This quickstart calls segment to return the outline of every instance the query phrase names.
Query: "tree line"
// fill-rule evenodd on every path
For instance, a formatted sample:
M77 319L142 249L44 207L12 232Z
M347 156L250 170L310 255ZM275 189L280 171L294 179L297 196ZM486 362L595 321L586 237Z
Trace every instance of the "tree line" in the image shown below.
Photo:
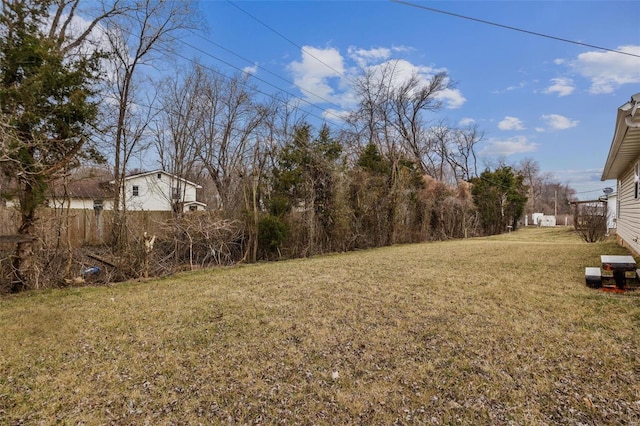
M446 72L401 79L393 61L354 77L354 106L340 114L338 126L330 120L315 125L294 99L281 94L266 97L244 72L230 76L193 60L173 74L154 82L151 66L172 60L173 42L187 30L197 30L202 26L192 4L186 1L122 0L86 3L79 0L4 0L0 19L0 156L3 195L18 197L21 220L17 242L3 277L12 292L31 288L36 279L37 247L34 224L52 180L71 177L80 164L89 162L110 164L115 185L115 218L109 246L117 253L136 252L127 223L127 208L122 189L133 158L154 154L164 171L204 184L206 201L217 211L223 229L237 248L228 261L274 259L430 240L438 240L504 232L507 226L516 227L528 201L541 203L540 170L532 159L521 167L502 164L479 173L477 147L484 135L477 125L459 126L434 118L442 109L441 94L454 86ZM208 235L211 224L193 224L186 215L175 218L172 236L175 245L158 243L158 247L177 247L182 235L190 229L189 257L193 262L193 234ZM83 29L73 25L75 15L89 3L94 17ZM72 249L56 251L67 266L55 277L58 281L71 275ZM207 244L202 258L215 259Z

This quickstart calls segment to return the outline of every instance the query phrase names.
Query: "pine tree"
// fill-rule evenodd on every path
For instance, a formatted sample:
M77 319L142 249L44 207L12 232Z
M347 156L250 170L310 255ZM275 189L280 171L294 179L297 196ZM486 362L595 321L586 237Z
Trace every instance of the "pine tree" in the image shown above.
M95 120L97 112L92 86L98 77L98 66L99 54L81 55L63 47L64 37L47 35L44 31L48 17L49 1L14 0L3 2L0 20L0 167L5 176L15 179L21 217L21 222L18 232L20 236L13 262L12 291L21 291L33 285L33 254L34 226L38 207L42 204L48 185L55 177L83 154L91 123Z
M480 223L485 234L492 235L504 232L508 226L512 226L515 231L517 223L523 213L527 198L526 194L527 188L524 184L524 176L517 174L508 166L503 166L493 171L486 170L477 178L472 179L472 195L479 214Z

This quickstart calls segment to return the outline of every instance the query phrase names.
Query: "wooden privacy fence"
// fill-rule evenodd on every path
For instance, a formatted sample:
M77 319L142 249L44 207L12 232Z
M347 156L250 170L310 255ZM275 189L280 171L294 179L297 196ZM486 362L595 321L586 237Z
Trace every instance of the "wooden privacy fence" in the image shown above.
M94 245L107 243L111 234L114 215L114 211L99 211L84 209L74 209L66 210L44 208L38 211L35 236L46 244L54 243L57 239L65 243L69 240L74 248L85 244ZM127 213L127 226L131 235L142 237L144 232L151 234L160 234L166 226L167 221L172 217L172 212L156 211L132 211ZM18 210L11 208L0 207L0 235L16 235L20 222L20 215Z

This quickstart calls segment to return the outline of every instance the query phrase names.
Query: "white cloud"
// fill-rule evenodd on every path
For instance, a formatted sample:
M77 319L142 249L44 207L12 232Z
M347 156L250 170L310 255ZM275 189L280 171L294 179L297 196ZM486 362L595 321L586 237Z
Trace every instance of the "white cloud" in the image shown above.
M461 107L466 101L466 99L458 89L444 89L435 96L439 100L443 101L448 109L456 109Z
M408 52L414 50L410 47L405 46L399 45L401 46L392 46L391 48L381 47L366 49L358 48L354 46L350 46L347 51L348 57L354 61L360 68L364 69L371 65L377 64L383 61L385 61L391 58L393 53Z
M416 65L404 59L393 60L393 59L378 64L367 67L366 71L372 72L374 76L380 80L389 79L389 84L393 87L398 87L414 76L417 76L421 83L425 85L428 84L428 80L432 78L435 73L446 71L445 69L438 69L427 66ZM435 94L435 99L440 101L449 109L455 109L461 107L467 100L458 89L445 89ZM389 75L390 69L394 73Z
M305 46L300 60L291 62L288 67L293 76L294 83L301 88L307 100L314 103L324 103L329 102L347 108L354 106L357 97L353 87L354 79L365 73L369 73L373 78L384 82L392 87L398 87L406 82L416 75L420 84L427 84L436 73L447 71L444 69L414 64L405 59L390 59L394 52L405 52L411 49L404 46L395 46L390 48L380 47L372 49L361 49L354 47L349 48L345 58L337 48L317 48ZM453 109L461 107L466 101L461 91L454 88L442 90L435 95L435 99L441 102L445 108ZM338 112L334 110L330 113L331 117Z
M120 29L113 29L109 30L101 23L97 23L88 34L84 43L73 49L73 53L89 56L98 51L105 53L113 53L113 47L110 42L110 36L115 39L121 39L120 43L127 44L124 40L127 33ZM85 18L75 13L70 21L66 31L65 43L70 43L74 42L91 26L92 21ZM117 80L117 67L112 60L103 57L100 61L100 69L106 81L113 83ZM50 31L53 24L53 16L49 15L46 21L41 24L41 29L47 33ZM69 19L69 15L65 12L60 18L59 24ZM131 55L127 60L131 62Z
M472 125L476 123L476 120L472 118L463 118L459 121L458 125L461 126L468 126Z
M577 193L576 195L578 199L594 199L603 194L602 188L611 187L615 189L615 181L601 181L602 168L591 168L589 169L578 169L556 170L549 171L558 180L571 186Z
M305 96L317 102L319 98L330 100L335 96L334 90L329 83L329 79L339 77L345 73L343 57L337 49L333 48L328 48L322 49L309 46L304 46L302 50L302 58L300 62L295 61L289 64L289 68L293 75L294 83L303 89Z
M551 81L554 83L542 92L550 95L551 94L557 93L560 97L569 95L575 90L575 86L573 80L569 78L564 77L552 78Z
M555 130L563 130L575 127L579 124L579 120L571 120L564 116L557 114L546 114L541 117L546 123L550 127Z
M530 84L525 81L522 81L517 84L509 86L503 89L497 90L493 90L492 93L497 94L502 94L508 92L510 92L523 89Z
M525 129L521 120L516 117L506 116L503 120L498 123L498 128L501 130L523 130Z
M256 63L255 65L249 66L243 68L243 72L247 74L254 75L257 73L258 69L258 64Z
M381 60L388 60L391 56L391 49L387 48L383 48L365 49L359 49L352 46L348 48L348 53L349 57L355 61L361 68L365 68L370 64L379 62Z
M525 87L526 87L527 83L523 82L521 82L516 85L513 85L506 88L505 91L512 91L521 89Z
M343 110L339 110L331 108L327 108L323 113L323 118L333 121L340 120L338 121L343 121L347 118L350 113L349 111Z
M415 50L415 49L409 46L406 46L400 45L398 46L394 46L390 49L394 52L410 52Z
M573 60L571 63L572 68L581 75L591 81L589 92L593 94L602 94L611 93L620 86L626 84L636 84L640 83L640 68L637 57L622 54L614 52L591 51L578 55L577 59ZM628 53L640 55L640 45L619 46L617 50Z
M572 181L577 179L582 180L588 180L597 175L598 182L600 182L600 177L602 173L603 169L601 168L591 168L589 169L576 169L558 170L554 170L550 172L556 177L561 179L561 181Z
M516 136L516 137L505 139L489 139L489 145L484 149L483 149L481 154L487 155L506 156L523 153L533 152L537 150L538 144L527 141L529 140L524 136Z

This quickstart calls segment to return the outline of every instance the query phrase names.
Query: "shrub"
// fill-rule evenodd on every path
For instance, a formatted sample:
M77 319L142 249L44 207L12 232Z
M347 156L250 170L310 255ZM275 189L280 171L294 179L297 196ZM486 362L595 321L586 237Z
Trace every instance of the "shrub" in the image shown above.
M259 250L267 255L267 256L276 253L279 249L282 243L288 234L288 227L278 216L268 215L259 220L258 226L258 234Z
M586 204L582 206L579 213L576 213L574 217L574 226L578 234L585 242L592 243L601 241L606 238L607 228L607 223L606 208L600 203L596 203L592 204Z

